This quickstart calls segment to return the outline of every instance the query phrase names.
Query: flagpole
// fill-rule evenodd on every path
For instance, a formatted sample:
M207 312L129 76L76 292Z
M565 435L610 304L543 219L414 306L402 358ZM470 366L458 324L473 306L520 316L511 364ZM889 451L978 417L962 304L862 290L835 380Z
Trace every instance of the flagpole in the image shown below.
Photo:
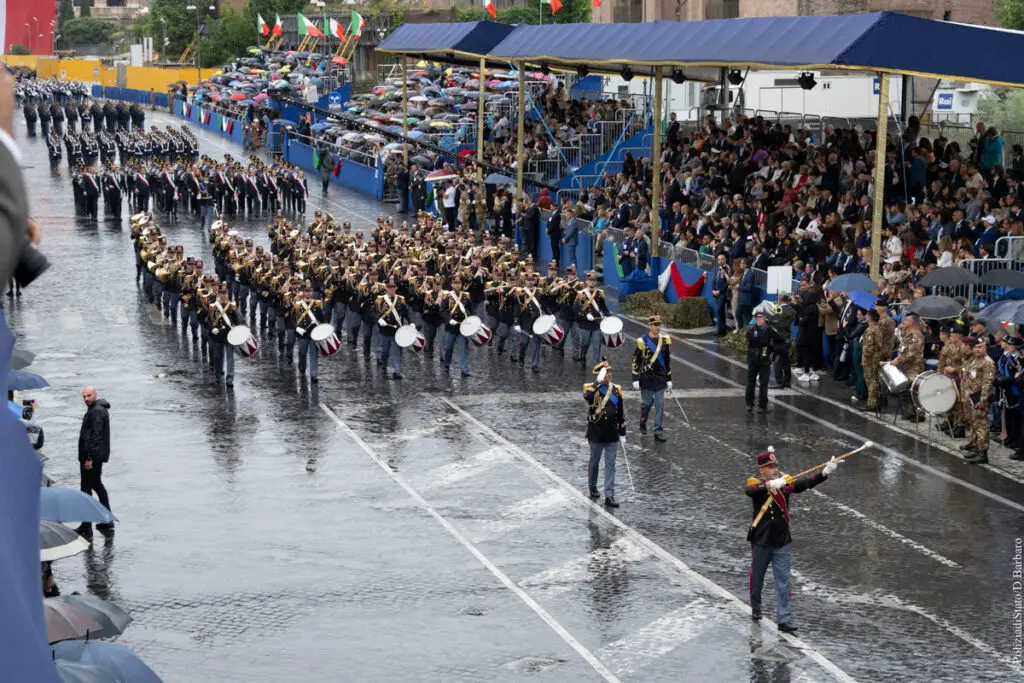
M403 144L403 165L408 169L408 90L407 86L408 68L408 58L404 54L401 59L402 69L402 122ZM408 188L399 188L400 192L408 192Z

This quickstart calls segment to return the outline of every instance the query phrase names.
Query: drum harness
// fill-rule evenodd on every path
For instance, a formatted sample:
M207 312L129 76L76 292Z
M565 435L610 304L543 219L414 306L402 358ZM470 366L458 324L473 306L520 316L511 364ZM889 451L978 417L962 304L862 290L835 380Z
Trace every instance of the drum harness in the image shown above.
M448 292L454 302L462 312L464 318L468 317L466 310L461 300L461 296L453 290ZM455 308L451 307L449 311L453 315L455 311Z
M601 310L596 303L596 297L599 291L594 290L592 294L589 291L589 287L582 292L587 299L587 307L593 307L597 314L597 319L603 318L604 316Z
M384 302L388 308L388 311L393 315L395 320L397 324L393 326L385 321L385 324L390 327L394 327L399 326L401 322L401 318L395 308L394 301L393 303L385 292L382 296Z
M311 322L315 324L320 324L312 310L310 305L304 300L300 300L299 303L305 311L305 314L309 316ZM301 319L296 322L301 322Z

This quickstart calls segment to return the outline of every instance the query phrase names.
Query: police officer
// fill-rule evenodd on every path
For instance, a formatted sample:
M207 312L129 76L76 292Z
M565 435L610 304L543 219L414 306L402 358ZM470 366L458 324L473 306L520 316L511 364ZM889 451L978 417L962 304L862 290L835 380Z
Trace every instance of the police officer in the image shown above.
M649 332L638 339L634 351L632 363L632 383L634 390L640 390L642 398L639 428L642 434L647 432L647 420L651 407L654 406L654 437L656 441L666 442L662 429L664 391L672 388L670 357L671 357L671 337L660 333L662 321L660 314L654 314L649 317Z
M755 384L759 382L758 405L758 411L763 412L767 410L768 400L768 382L771 364L771 358L774 347L782 341L777 331L767 324L764 311L759 309L754 315L754 324L747 329L748 350L747 379L745 399L748 413L754 411L754 402Z
M592 368L597 377L595 382L583 384L583 398L588 407L588 422L586 435L589 445L588 481L590 498L597 500L601 495L597 487L599 466L603 455L604 461L604 505L614 508L620 507L614 496L615 480L615 467L618 445L621 441L624 447L626 431L624 415L624 402L621 387L612 383L612 366L605 358Z
M772 565L776 597L776 620L779 630L786 633L793 633L797 629L793 623L789 584L792 559L790 524L789 495L816 487L835 471L838 464L833 458L821 471L796 479L779 472L774 448L770 445L766 452L757 456L758 476L747 479L745 490L753 505L753 521L748 531L747 540L751 544L752 560L750 579L750 599L752 620L761 620L762 591L763 581L769 565Z

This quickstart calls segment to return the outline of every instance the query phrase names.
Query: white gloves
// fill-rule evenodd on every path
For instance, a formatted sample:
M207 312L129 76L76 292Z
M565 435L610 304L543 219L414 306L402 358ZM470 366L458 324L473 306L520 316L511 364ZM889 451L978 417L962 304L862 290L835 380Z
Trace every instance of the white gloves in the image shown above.
M513 329L517 334L521 332L521 326L517 324L517 325L514 326Z
M381 328L382 327L386 326L386 323L383 317L379 319L378 320L378 324Z
M668 381L667 383L667 387L670 391L673 387L673 385L672 381Z
M624 449L626 446L626 440L625 436L619 436L619 441L622 445Z
M597 377L597 381L599 384L603 382L606 376L607 372L607 368L602 368L599 372Z
M782 488L787 485L787 481L785 477L779 477L768 482L769 488L773 490L777 490Z
M459 324L458 323L455 319L450 319L449 321L449 325L451 326L455 326Z
M594 317L592 313L587 313L586 317L588 321L593 321L594 319Z
M640 389L640 385L639 381L632 381L632 386L634 390L638 390Z
M833 473L836 469L840 461L836 461L833 457L829 462L823 469L823 475L827 476Z
M211 331L213 335L215 335L219 334L220 330L220 328L218 327L213 327Z
M305 336L306 332L307 332L307 328L301 327L296 327L296 333L300 336Z

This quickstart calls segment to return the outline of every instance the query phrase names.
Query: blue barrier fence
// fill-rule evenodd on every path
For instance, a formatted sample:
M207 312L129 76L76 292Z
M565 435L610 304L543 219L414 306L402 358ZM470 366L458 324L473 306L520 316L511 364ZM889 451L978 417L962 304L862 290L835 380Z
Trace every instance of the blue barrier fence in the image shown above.
M244 125L242 121L232 118L204 109L197 105L191 105L180 99L175 102L173 114L177 117L187 120L200 127L208 130L241 146L244 138Z
M92 94L93 98L102 98L165 108L170 106L169 94L161 92L112 87L99 85L92 85Z
M370 167L348 159L343 159L338 176L330 174L330 181L379 200L383 200L384 188L384 179L379 168ZM292 138L285 131L282 146L283 159L288 163L295 165L305 170L311 179L310 185L321 177L320 172L313 165L313 148Z

